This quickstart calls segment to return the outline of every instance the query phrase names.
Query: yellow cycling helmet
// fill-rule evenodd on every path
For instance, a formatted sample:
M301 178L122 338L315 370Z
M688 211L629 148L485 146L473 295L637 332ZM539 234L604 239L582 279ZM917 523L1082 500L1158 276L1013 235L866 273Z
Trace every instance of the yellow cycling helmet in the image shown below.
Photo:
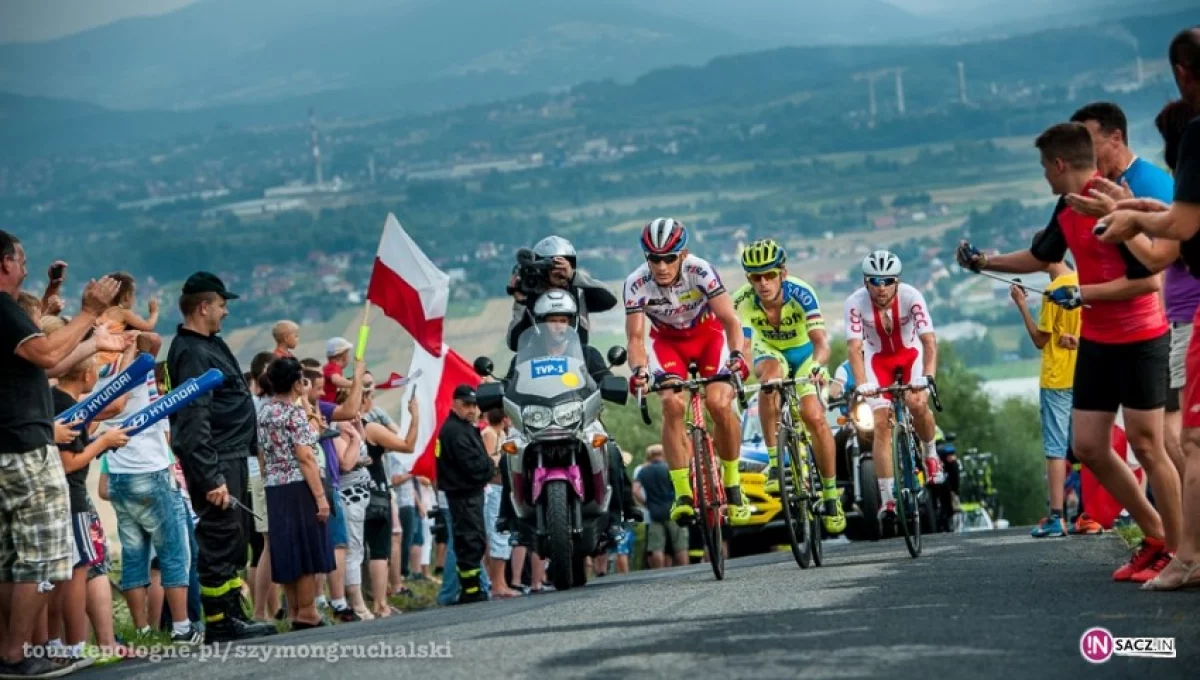
M763 239L756 241L745 247L742 253L742 267L748 273L753 273L766 271L783 267L786 261L786 251L774 239Z

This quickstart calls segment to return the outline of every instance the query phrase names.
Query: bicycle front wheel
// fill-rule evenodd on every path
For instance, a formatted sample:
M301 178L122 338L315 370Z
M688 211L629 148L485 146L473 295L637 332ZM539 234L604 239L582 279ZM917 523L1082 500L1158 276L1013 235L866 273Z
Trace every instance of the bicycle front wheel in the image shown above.
M811 548L808 538L808 498L804 492L805 480L799 473L797 448L786 425L781 421L778 431L777 442L779 447L776 464L780 482L781 501L782 511L789 538L792 554L800 568L805 569L810 566L812 558Z
M897 522L900 526L908 551L913 558L917 558L921 552L921 530L919 514L920 500L919 495L921 491L915 466L916 460L916 447L911 433L900 421L893 429L893 463L896 494Z
M725 560L722 533L723 510L721 500L721 480L719 472L715 466L714 455L707 438L702 430L694 430L692 434L692 445L696 475L696 506L704 543L710 558L710 563L715 577L719 580L724 578Z
M822 531L822 522L816 508L822 507L824 503L820 492L822 488L819 473L811 446L805 445L804 450L807 461L807 483L809 499L809 527L808 536L810 548L814 564L819 567L823 562Z

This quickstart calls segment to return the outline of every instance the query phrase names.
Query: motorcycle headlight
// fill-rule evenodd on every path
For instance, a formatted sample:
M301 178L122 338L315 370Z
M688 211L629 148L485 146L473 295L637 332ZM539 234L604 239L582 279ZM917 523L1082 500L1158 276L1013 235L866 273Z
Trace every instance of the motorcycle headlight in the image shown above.
M857 428L862 431L871 431L874 427L874 418L873 411L869 404L865 401L858 401L853 408L851 412L851 416Z
M537 405L531 405L523 408L521 412L521 417L524 424L534 429L541 429L549 426L552 421L552 411L548 407Z
M556 424L562 427L571 427L577 424L581 420L584 409L583 402L579 401L573 401L557 405L553 410L553 419Z

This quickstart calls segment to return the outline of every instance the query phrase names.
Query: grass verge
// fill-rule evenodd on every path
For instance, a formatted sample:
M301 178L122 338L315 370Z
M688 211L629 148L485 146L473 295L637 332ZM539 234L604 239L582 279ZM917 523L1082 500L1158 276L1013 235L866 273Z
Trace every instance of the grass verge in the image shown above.
M1127 525L1114 527L1114 531L1128 547L1131 551L1141 543L1144 536L1140 528L1135 524L1129 524Z

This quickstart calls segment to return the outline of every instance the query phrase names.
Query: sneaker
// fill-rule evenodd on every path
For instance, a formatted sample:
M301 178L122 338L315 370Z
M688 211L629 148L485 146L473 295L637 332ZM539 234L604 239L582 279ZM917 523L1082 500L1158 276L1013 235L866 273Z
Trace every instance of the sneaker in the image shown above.
M935 484L941 484L945 482L945 475L940 458L936 455L924 457L924 464L927 482Z
M1127 563L1116 570L1112 576L1115 581L1131 581L1134 575L1154 565L1161 553L1165 553L1165 543L1160 539L1146 537Z
M1163 550L1150 566L1133 574L1130 579L1132 582L1144 584L1154 580L1162 572L1166 569L1173 559L1173 555L1167 551Z
M1070 533L1078 535L1094 535L1103 533L1103 527L1085 513L1081 513L1074 523L1070 528Z
M1172 559L1165 569L1161 570L1157 577L1147 582L1142 586L1142 590L1167 591L1200 586L1200 560L1194 561L1190 566L1177 558Z
M1040 523L1033 528L1031 532L1032 537L1036 538L1055 537L1063 537L1067 535L1064 529L1061 517L1051 517L1047 518L1043 518Z
M345 607L341 608L333 608L333 616L341 623L350 623L362 621L362 619L354 610L349 607Z
M843 510L840 499L829 499L824 501L824 515L822 519L826 532L832 535L837 535L843 533L846 528L846 517Z
M43 678L54 678L63 676L72 671L72 667L53 664L48 658L32 658L28 657L17 663L11 664L0 661L0 678L8 679Z
M113 654L103 655L101 648L94 645L88 645L86 653L95 660L93 666L100 667L120 662L130 653L124 646L119 644L116 650L113 650Z
M185 633L179 634L171 634L171 644L185 646L197 646L203 644L204 640L204 635L193 623Z
M682 526L693 521L695 514L695 510L693 506L693 499L689 496L681 496L676 498L671 508L669 519Z

